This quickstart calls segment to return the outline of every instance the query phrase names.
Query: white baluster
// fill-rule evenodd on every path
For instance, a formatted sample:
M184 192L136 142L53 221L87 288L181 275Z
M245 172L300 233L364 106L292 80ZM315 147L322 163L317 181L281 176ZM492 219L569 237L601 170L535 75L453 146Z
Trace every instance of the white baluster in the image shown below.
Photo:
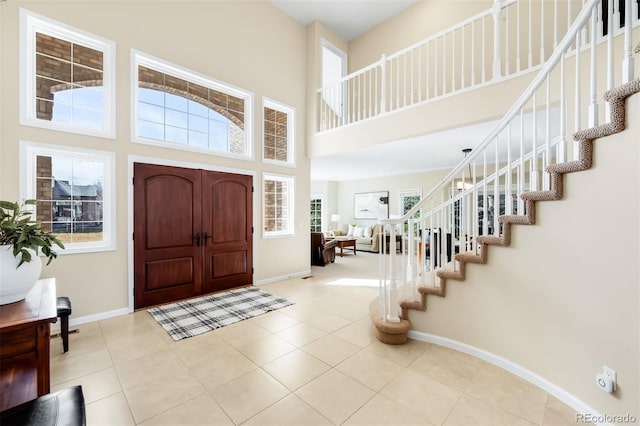
M520 35L521 31L520 30L522 26L521 25L520 6L521 2L519 0L516 4L517 11L516 28L516 72L520 72L521 68L521 56Z
M546 59L545 50L545 36L546 32L545 21L545 5L546 1L541 1L541 15L540 38L541 36L540 45L540 64L544 64Z
M607 90L611 90L614 85L614 72L613 49L614 30L613 21L613 0L609 0L607 4ZM610 115L610 103L606 101L605 108L605 119L608 124L611 118Z
M551 145L550 112L551 107L550 96L550 79L547 75L546 84L546 91L545 114L545 150L544 154L545 163L545 167L542 171L543 175L543 188L547 190L551 189L550 179L550 175L546 171L546 167L551 164Z
M386 100L387 96L386 89L387 85L386 80L386 63L387 63L384 53L380 60L381 77L380 90L381 93L380 98L380 112L385 114L386 110Z
M461 29L461 68L460 66L461 72L461 89L465 89L465 39L464 35L465 33L464 29L466 26Z
M411 62L410 60L411 65L410 72L409 71L410 79L410 104L414 104L414 53L414 49L412 49L411 52Z
M524 109L520 109L520 135L519 140L520 158L518 178L518 187L517 191L518 197L518 214L523 216L524 212L524 200L520 196L525 190L525 160L524 137Z
M500 13L501 11L500 0L494 0L492 11L494 26L493 61L492 79L496 80L501 77L501 24Z
M504 38L505 42L505 56L504 54L505 62L505 68L504 75L509 77L510 73L510 52L509 45L510 47L509 39L510 41L509 22L510 22L509 15L509 11L506 7L504 10L505 18L505 34Z
M396 102L395 109L401 108L400 107L400 58L399 56L395 58L396 62Z
M422 52L422 47L421 45L418 49L418 76L417 74L418 82L418 102L422 102L422 88L421 90L422 84Z
M530 191L536 191L540 188L539 186L538 165L537 132L537 110L536 93L534 92L532 99L532 146L531 169L531 174L530 178L531 186Z
M500 214L500 200L499 177L499 139L496 135L495 144L495 165L494 169L495 173L494 184L494 189L493 216L494 224L493 222L494 235L499 235L500 231L499 223L498 218Z
M625 6L625 16L624 39L624 48L623 71L623 83L630 82L634 77L634 60L632 54L632 7L631 0L625 0L624 4Z
M407 103L407 53L406 53L402 55L404 60L403 67L403 107L406 107Z
M575 63L575 106L574 115L575 119L574 128L574 132L581 130L581 108L580 83L580 68L581 70L580 61L580 31L576 36ZM573 153L572 155L574 160L578 160L578 142L574 140L573 143Z
M488 174L487 171L487 151L486 148L483 152L483 180L482 178L483 184L483 235L489 235L488 210L489 212L488 205L488 195L487 190L488 192L487 179Z
M470 49L471 53L471 86L475 86L475 50L476 52L475 43L475 21L471 21L471 45Z
M597 82L596 59L596 46L597 10L597 6L594 6L592 11L591 20L591 29L590 33L591 37L591 42L590 73L590 101L588 115L588 119L589 127L594 127L598 125L598 115L597 92Z
M443 42L442 67L442 84L443 82L442 93L443 95L446 94L447 83L446 80L447 73L446 72L446 56L447 50L446 35L445 33L442 37Z
M486 82L486 62L485 64L486 56L486 40L485 21L485 17L482 17L482 51L481 55L482 63L481 62L482 68L482 73L481 75L482 79L482 83Z
M528 68L531 68L533 64L533 36L532 29L533 31L533 26L532 22L533 12L532 8L533 0L529 0L529 8L528 19L529 17L528 26Z
M505 179L505 214L509 215L513 214L512 205L513 207L512 186L512 144L512 129L511 127L513 122L509 122L507 129L507 165Z
M564 163L566 160L566 155L567 123L566 97L565 72L565 53L563 53L560 62L560 131L559 129L560 139L558 146L557 163Z
M452 57L451 78L451 90L452 92L456 90L455 80L456 60L455 62L456 54L455 33L455 29L454 29L451 34L452 40Z
M554 0L554 13L553 11L554 19L554 42L553 44L554 50L557 46L558 40L558 0Z

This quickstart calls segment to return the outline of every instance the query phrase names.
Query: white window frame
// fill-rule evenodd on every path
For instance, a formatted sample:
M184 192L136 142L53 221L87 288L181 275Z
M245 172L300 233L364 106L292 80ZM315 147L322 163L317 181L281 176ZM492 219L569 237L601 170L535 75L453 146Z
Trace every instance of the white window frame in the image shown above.
M28 141L20 141L20 198L25 199L36 199L36 157L40 155L49 156L65 156L77 159L97 160L104 162L104 168L105 172L103 184L103 240L99 242L81 243L65 243L65 249L55 249L60 254L67 254L112 251L116 249L116 220L115 215L116 209L115 202L116 198L115 189L115 166L116 162L115 153L109 152L57 145L37 143Z
M247 160L254 160L253 139L253 114L254 94L248 91L197 72L180 66L142 52L132 49L131 56L131 141L137 143L205 154ZM153 139L138 137L138 68L141 65L155 70L217 91L226 93L235 97L242 98L245 102L244 118L245 154L236 154L229 152L217 151Z
M116 82L115 43L109 40L20 8L20 15L20 115L20 124L30 126L86 135L115 139L116 127ZM57 123L53 121L38 119L36 113L36 90L35 86L36 56L36 32L42 33L93 49L101 51L103 55L103 130L98 130L67 123Z
M262 220L263 238L269 238L290 237L295 236L295 176L270 173L265 172L262 176ZM280 231L266 231L265 227L266 219L266 206L265 199L266 191L265 189L267 180L283 181L288 183L288 208L290 220L289 219L287 229Z
M278 165L284 165L292 167L295 167L295 109L292 107L266 97L263 97L262 108L262 156L263 162ZM264 111L265 107L287 114L287 158L286 162L265 158L265 120Z

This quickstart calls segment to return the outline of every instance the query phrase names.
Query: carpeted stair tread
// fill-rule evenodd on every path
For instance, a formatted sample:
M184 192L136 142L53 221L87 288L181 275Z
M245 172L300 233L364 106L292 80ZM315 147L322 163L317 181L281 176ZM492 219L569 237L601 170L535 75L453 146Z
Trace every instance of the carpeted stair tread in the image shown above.
M378 307L378 300L376 297L370 305L370 316L372 320L374 333L379 341L386 344L395 345L404 344L408 339L408 332L411 327L411 323L406 319L402 319L398 322L387 322L382 320Z
M479 264L485 264L486 262L486 257L481 255L482 254L477 254L473 252L467 252L469 253L465 253L457 254L454 259L460 262Z
M477 242L487 245L496 245L500 246L507 245L502 237L503 236L487 235L485 236L481 236L477 238Z
M523 215L504 215L499 217L499 222L505 224L518 224L529 225L533 224L530 217Z
M418 292L422 295L429 295L429 294L438 296L443 297L445 296L445 288L443 287L427 286L419 286L418 288Z

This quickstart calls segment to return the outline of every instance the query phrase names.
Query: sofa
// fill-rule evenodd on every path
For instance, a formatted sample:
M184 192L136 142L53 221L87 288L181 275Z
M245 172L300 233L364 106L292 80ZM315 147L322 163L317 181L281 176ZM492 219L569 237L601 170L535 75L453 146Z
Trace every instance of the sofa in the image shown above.
M337 231L333 232L335 239L339 240L342 239L349 239L356 238L356 250L378 253L379 252L380 238L380 234L383 229L382 223L368 226L350 225L349 224L347 230Z

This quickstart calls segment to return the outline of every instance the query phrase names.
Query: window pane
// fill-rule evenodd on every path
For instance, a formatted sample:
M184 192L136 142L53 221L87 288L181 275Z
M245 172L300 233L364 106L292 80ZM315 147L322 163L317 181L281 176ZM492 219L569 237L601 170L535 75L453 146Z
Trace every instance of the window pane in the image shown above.
M181 111L186 113L188 110L188 101L186 98L172 94L166 92L165 97L165 103L166 107L174 110Z
M82 127L93 128L98 129L102 128L102 118L103 116L101 111L92 110L78 107L74 107L72 110L73 117L72 120L73 123Z
M166 125L171 126L179 127L184 129L188 129L188 117L187 113L175 111L170 109L165 109Z
M209 146L208 137L206 133L199 132L193 131L189 131L189 145L202 148L208 148Z
M169 126L166 126L165 131L166 131L165 136L167 141L186 145L188 141L188 134L187 130Z
M138 97L139 101L156 105L163 107L164 105L164 93L160 91L144 88L138 88Z
M102 86L95 87L77 88L71 91L73 96L74 105L76 106L93 109L99 111L103 106L104 90Z
M140 120L138 122L138 132L140 137L159 140L164 140L164 124L158 124Z
M138 118L147 121L158 123L164 123L164 108L142 102L139 102L138 107Z
M199 132L208 133L208 122L207 118L205 118L193 115L188 115L188 127L190 130L194 130Z

